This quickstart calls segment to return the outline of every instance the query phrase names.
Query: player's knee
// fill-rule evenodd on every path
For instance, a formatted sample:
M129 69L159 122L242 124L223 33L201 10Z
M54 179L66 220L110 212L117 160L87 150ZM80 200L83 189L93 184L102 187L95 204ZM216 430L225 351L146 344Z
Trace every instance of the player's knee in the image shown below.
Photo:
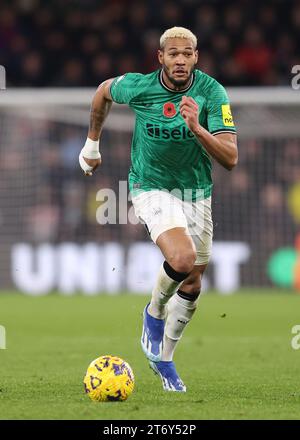
M170 264L173 268L175 271L183 273L190 273L193 269L196 259L196 252L193 248L182 251L176 251L172 257L170 259Z

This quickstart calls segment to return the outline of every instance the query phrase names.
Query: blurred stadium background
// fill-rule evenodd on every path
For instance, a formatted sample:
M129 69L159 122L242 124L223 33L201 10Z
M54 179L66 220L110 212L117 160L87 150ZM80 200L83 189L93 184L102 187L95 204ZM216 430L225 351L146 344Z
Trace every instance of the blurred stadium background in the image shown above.
M118 194L119 182L127 179L133 116L125 106L115 106L106 123L102 139L103 165L91 179L83 178L76 159L86 137L90 102L96 88L101 81L128 71L148 72L158 67L156 53L160 33L168 27L178 23L191 28L198 37L200 57L199 67L216 78L228 89L238 130L240 158L239 166L230 174L216 164L214 173L215 185L213 204L215 239L212 261L204 282L205 289L213 288L224 293L231 293L245 286L285 287L292 290L300 287L299 227L300 221L300 108L299 91L292 88L292 66L300 63L299 45L300 31L300 1L234 2L180 0L176 2L144 1L57 1L19 0L7 2L2 0L0 20L0 64L6 68L7 89L0 94L0 222L1 226L0 281L2 289L14 289L40 296L56 289L68 295L80 290L93 295L103 291L113 293L125 290L138 293L149 293L161 258L156 247L149 241L142 225L99 225L96 221L96 212L101 203L95 199L98 189L111 188Z
M299 320L300 264L300 89L296 75L300 70L300 1L278 0L259 2L250 1L186 0L169 1L93 0L0 0L0 64L6 68L6 89L0 91L0 348L5 348L4 327L7 335L7 350L0 350L0 418L103 418L107 419L299 418L299 335L294 338L294 351L291 346L292 330ZM119 195L119 182L127 180L134 115L124 106L114 106L106 122L101 143L103 166L89 179L84 177L78 165L78 154L86 138L91 99L98 85L105 79L131 71L147 72L157 68L156 53L160 34L173 24L189 27L198 36L200 57L199 68L218 79L228 90L238 131L239 164L230 174L215 163L213 204L214 244L212 257L203 286L210 293L201 299L201 306L176 353L176 363L189 390L187 397L163 393L159 383L148 371L139 344L142 310L152 287L162 257L140 224L97 224L96 216L101 203L95 196L100 189L111 188ZM128 404L99 407L91 404L83 394L82 380L86 367L91 360L105 353L118 354L130 363L136 375L136 390Z

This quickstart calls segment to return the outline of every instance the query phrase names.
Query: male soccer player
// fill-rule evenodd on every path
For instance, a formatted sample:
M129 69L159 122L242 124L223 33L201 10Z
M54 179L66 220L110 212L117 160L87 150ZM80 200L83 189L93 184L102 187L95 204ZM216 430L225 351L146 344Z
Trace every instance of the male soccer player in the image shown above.
M238 157L236 135L228 98L224 88L214 79L195 67L198 57L196 36L190 30L180 27L175 27L165 31L161 37L157 56L162 68L149 74L130 73L105 81L99 86L92 103L88 137L79 157L80 164L86 175L91 175L100 163L99 140L104 122L112 103L127 104L134 110L136 117L131 156L132 163L129 174L129 186L136 215L144 222L152 239L160 249L165 259L159 271L150 302L144 309L141 344L153 370L161 377L164 390L185 392L186 388L176 370L173 360L174 350L196 309L201 287L201 279L210 258L213 229L211 214L211 195L212 189L211 156L229 171L236 165Z

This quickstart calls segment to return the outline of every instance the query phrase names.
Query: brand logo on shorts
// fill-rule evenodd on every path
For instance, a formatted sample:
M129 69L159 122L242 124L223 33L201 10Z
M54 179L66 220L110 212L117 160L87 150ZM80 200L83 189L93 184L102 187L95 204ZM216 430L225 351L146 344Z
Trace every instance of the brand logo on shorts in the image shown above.
M163 128L163 126L159 124L155 124L147 123L146 126L147 135L152 138L163 140L178 140L180 141L188 139L192 139L194 138L194 134L189 130L185 124L177 128L170 129L168 128Z
M164 104L163 109L163 113L165 117L171 118L175 116L177 112L176 109L175 104L171 102L168 102Z
M160 208L153 208L153 215L158 215L162 213L162 209Z

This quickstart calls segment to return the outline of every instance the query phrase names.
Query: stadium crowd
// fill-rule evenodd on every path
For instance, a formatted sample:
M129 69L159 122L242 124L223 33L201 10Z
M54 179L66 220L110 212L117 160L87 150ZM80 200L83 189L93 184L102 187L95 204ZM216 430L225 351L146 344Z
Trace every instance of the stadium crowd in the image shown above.
M276 0L260 2L250 0L228 1L212 0L208 1L196 0L161 1L129 0L51 0L45 2L39 0L2 0L0 19L0 64L6 66L8 86L32 87L55 86L69 87L94 86L103 80L130 71L149 72L158 67L155 54L162 31L171 26L180 25L190 28L198 37L200 57L199 67L216 78L226 86L263 85L285 85L291 82L291 65L299 64L300 18L300 2L296 0Z

